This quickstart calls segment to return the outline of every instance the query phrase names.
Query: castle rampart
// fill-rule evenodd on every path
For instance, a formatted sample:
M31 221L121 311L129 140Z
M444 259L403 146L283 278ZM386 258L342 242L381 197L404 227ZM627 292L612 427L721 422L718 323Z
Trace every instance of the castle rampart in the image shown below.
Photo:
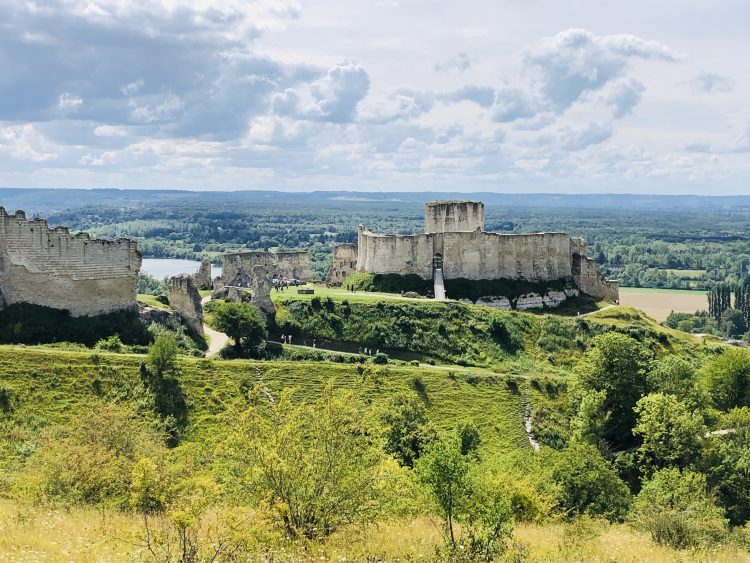
M576 286L583 292L597 298L613 301L618 300L618 283L607 279L599 272L595 261L587 257L585 240L562 233L509 234L484 232L484 205L477 202L435 202L427 205L425 213L425 234L403 236L378 234L360 225L358 236L356 271L374 274L416 275L425 280L433 279L435 268L439 266L443 279L490 280L508 279L535 282L549 282L565 280L570 287Z
M66 227L49 228L46 221L40 219L28 220L22 210L10 215L0 206L0 307L22 302L67 310L74 316L88 316L136 308L135 281L141 266L141 258L136 242L123 238L112 241L91 239L87 233L71 235Z

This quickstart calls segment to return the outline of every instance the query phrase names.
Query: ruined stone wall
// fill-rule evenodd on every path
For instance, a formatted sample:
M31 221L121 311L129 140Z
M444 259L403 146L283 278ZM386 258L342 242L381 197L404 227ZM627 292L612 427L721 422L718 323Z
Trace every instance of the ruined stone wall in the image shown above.
M281 252L277 253L265 252L255 252L225 253L222 275L222 279L226 285L234 285L235 280L243 280L242 286L246 285L245 280L252 280L252 272L255 266L262 266L270 272L272 277L279 278L299 279L306 281L312 278L308 252L304 251L297 252Z
M193 281L193 277L187 274L181 274L181 275L170 278L168 288L168 297L170 305L173 309L192 331L199 335L203 336L203 314L200 294Z
M208 290L213 288L212 269L212 264L209 258L204 258L201 262L199 269L193 276L193 281L197 289L202 290Z
M405 236L376 234L360 226L358 237L358 250L357 271L378 274L393 274L406 275L415 274L425 279L432 279L433 241L433 235L417 235Z
M274 253L275 266L270 269L274 277L281 278L298 279L306 281L311 280L312 276L308 252L306 251L297 251L295 252L284 252Z
M338 244L334 248L332 267L326 280L330 284L340 284L352 273L356 271L358 257L357 246L352 244Z
M463 278L473 280L485 280L505 278L533 281L550 281L571 276L571 248L570 237L563 233L546 233L521 235L490 233L476 231L469 233L446 233L442 236L443 242L442 253L440 247L435 250L443 255L443 270L445 279Z
M236 279L246 277L249 279L250 273L255 265L272 266L272 260L271 253L265 252L243 252L241 253L225 253L223 260L222 279L226 285L233 285Z
M574 280L582 292L596 298L613 302L618 302L619 298L619 283L615 280L608 280L599 271L595 260L579 254L574 254Z
M44 220L27 220L22 210L10 216L0 206L0 306L21 302L68 310L74 316L90 316L128 309L136 309L136 278L141 266L141 258L135 241L123 238L112 241L91 239L86 233L71 235L66 227L49 228Z
M456 232L471 232L484 229L484 204L480 202L464 201L440 201L428 203L425 207L425 234Z

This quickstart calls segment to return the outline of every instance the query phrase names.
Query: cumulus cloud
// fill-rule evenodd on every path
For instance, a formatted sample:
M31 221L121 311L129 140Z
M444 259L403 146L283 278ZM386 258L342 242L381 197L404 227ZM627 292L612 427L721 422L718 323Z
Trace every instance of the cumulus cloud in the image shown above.
M492 105L495 97L495 88L487 86L468 85L454 91L442 94L438 97L441 101L452 102L471 101L486 109Z
M528 95L521 90L516 88L503 88L495 92L492 109L492 119L496 122L510 122L520 119L533 117L537 112L534 100Z
M732 91L734 86L734 81L730 78L717 73L702 71L695 76L691 82L691 84L696 91L706 94L721 93L728 93Z
M609 94L605 98L606 103L612 106L614 117L620 118L632 113L633 108L640 103L645 87L641 82L635 79L617 84Z
M561 146L571 151L580 151L592 145L599 144L609 139L613 133L612 123L601 124L592 122L585 129L579 130L574 130L568 127L562 131L560 137L560 142Z
M627 69L631 58L654 59L669 62L679 61L682 56L666 46L654 41L647 41L631 35L613 35L601 37L582 29L571 29L544 40L539 44L526 50L523 56L523 61L539 86L540 93L549 104L559 112L563 112L586 93L600 90L609 82L622 76Z
M433 67L434 72L447 72L452 71L465 72L471 68L471 62L468 55L462 52L447 60L438 62Z
M298 118L337 123L347 123L356 120L358 103L368 94L370 83L369 76L365 69L353 62L345 62L331 67L323 76L307 85L299 88L290 88L273 96L272 105L274 111L281 115L293 116Z
M295 83L295 71L249 53L253 41L276 22L296 16L299 7L294 0L219 1L208 4L195 0L177 3L142 0L50 0L41 4L12 0L3 6L4 25L0 37L0 56L5 64L0 78L0 120L48 121L74 113L77 119L124 124L156 125L168 124L160 133L211 135L214 123L220 135L235 135L246 129L248 115L262 110L276 84Z

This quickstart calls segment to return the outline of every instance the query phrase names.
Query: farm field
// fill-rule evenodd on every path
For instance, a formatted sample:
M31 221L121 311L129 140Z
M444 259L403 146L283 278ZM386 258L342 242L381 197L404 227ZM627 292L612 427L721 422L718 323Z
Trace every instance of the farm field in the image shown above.
M707 308L707 301L706 292L702 291L644 288L634 288L620 287L620 305L639 309L659 322L663 322L672 311L679 312L693 313L698 310L703 310Z

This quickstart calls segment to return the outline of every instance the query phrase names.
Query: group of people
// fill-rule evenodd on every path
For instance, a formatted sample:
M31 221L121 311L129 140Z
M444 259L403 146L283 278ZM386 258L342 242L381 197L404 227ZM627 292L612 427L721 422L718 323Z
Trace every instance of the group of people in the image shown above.
M287 344L291 345L292 343L292 336L291 334L287 335L283 335L282 333L281 338L281 343L283 344Z
M360 347L358 352L361 356L361 354L368 355L376 355L380 353L379 349L375 351L371 348L364 347L364 348Z
M347 284L345 287L346 290L353 293L356 293L357 289L353 284Z

